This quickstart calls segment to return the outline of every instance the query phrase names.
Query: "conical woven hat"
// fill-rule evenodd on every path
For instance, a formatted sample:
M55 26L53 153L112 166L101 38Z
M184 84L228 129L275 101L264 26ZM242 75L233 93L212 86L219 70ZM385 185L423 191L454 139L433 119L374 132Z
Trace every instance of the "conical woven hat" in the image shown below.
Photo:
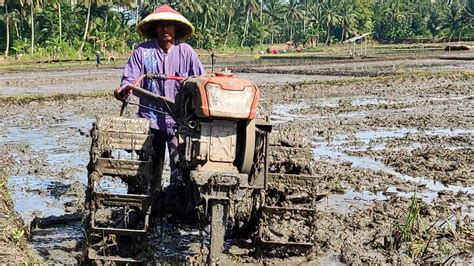
M156 33L155 22L162 21L172 21L176 22L176 32L175 39L183 40L191 36L194 32L194 26L187 19L174 9L167 5L162 5L153 12L147 16L138 24L137 29L138 33L145 38L152 39L157 37Z

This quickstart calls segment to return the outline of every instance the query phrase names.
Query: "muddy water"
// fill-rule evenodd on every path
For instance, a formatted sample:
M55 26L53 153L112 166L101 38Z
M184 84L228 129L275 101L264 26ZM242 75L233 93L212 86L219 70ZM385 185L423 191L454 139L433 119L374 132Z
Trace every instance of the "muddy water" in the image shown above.
M28 127L8 127L7 132L0 137L0 145L10 147L12 151L10 155L17 161L11 167L11 172L15 174L10 176L9 183L16 209L27 223L31 222L35 217L41 218L81 212L85 186L87 182L86 169L88 158L88 140L86 135L93 120L89 118L75 119L80 117L75 117L70 120L60 120L53 123L32 128ZM43 258L52 263L76 263L77 245L80 241L82 236L81 230L82 225L76 222L58 227L34 230L30 242L32 246ZM32 116L36 119L40 118Z
M414 116L408 119L423 121L416 116L423 113L420 109L441 107L457 120L461 121L472 112L465 104L472 102L472 90L465 92L457 88L456 82L442 80L436 84L445 82L456 84L450 89L461 95L446 96L443 91L422 95L430 105L421 105L406 84L392 84L393 89L386 89L385 84L357 84L342 91L339 87L309 89L300 94L307 98L288 97L275 101L271 98L285 96L285 90L263 92L271 104L271 119L281 127L289 125L297 132L305 133L313 149L316 162L316 176L320 178L318 189L327 196L317 203L318 214L323 228L319 229L316 256L309 259L316 261L347 262L350 257L356 262L357 254L373 253L375 258L384 257L378 248L367 250L360 247L360 240L378 231L382 232L395 221L380 219L379 224L362 232L356 230L345 231L355 226L347 221L368 219L382 207L393 210L393 217L401 218L413 193L432 208L453 209L460 206L463 214L473 217L473 187L454 183L446 185L426 177L405 174L395 167L388 166L381 159L362 152L375 150L414 149L423 147L434 138L446 138L453 141L439 144L453 148L461 146L472 148L473 128L467 121L452 127L452 121L435 117L424 125L411 127L399 122L387 127L383 121L403 118L407 113ZM104 98L27 105L7 108L1 107L0 148L9 156L0 163L9 163L11 170L10 184L17 209L27 221L36 216L43 217L51 215L80 212L86 178L85 166L88 160L89 140L87 134L95 114L117 114L119 107L117 103ZM78 222L54 228L34 231L31 244L49 263L74 263L78 254L81 226ZM157 227L152 238L157 247L156 258L169 254L172 261L199 255L202 251L200 247L199 232L190 228L166 225ZM232 262L286 262L278 260L260 260L248 256L251 243L226 242ZM410 108L392 110L394 104L412 99ZM430 219L435 222L445 214L437 210ZM113 189L121 186L112 182L104 185ZM58 84L59 92L68 91L68 87ZM307 258L291 258L288 262L303 261ZM347 246L356 250L341 246L344 236L347 240ZM258 79L259 75L255 74L248 77ZM328 95L312 96L316 92ZM387 263L388 258L376 261ZM270 77L266 74L261 76L265 80ZM290 81L297 77L285 76ZM370 92L360 97L365 90ZM133 116L133 110L126 115Z
M352 156L344 152L354 150L363 151L368 149L375 150L383 150L387 148L384 142L385 141L403 138L408 134L425 134L431 136L449 136L453 137L465 135L473 136L473 130L457 129L441 129L422 131L416 129L400 128L399 129L385 130L365 131L355 132L351 134L352 139L347 135L339 135L333 136L329 139L317 136L312 137L312 144L314 148L314 155L316 160L328 160L334 163L349 163L352 167L366 169L376 172L385 172L400 180L413 184L413 192L402 191L398 188L393 186L388 186L385 190L374 193L370 191L355 191L350 188L343 193L328 195L326 200L323 205L331 207L338 211L346 213L357 208L362 208L368 204L363 203L376 200L380 201L384 201L393 196L399 196L410 198L415 194L425 202L430 203L434 201L438 196L438 192L447 191L461 193L474 194L474 187L444 184L424 177L415 177L398 172L375 158L369 157ZM280 105L274 106L274 114L272 118L275 123L280 123L297 118L310 120L315 123L322 117L315 115L298 116L290 113L300 108L304 108L308 105L304 104L296 104ZM467 204L451 205L451 208L461 207L466 210ZM419 143L414 143L408 148L412 149L423 146ZM474 217L474 211L465 212L472 217ZM423 188L423 191L419 191L418 187ZM376 145L369 144L376 141ZM350 142L356 143L350 146Z
M409 202L414 195L430 208L437 209L426 216L434 226L463 228L463 226L472 227L474 215L474 190L471 164L449 157L435 157L434 154L443 154L443 150L451 151L456 156L467 149L472 154L474 134L473 123L468 118L473 116L472 101L472 82L465 83L455 78L451 84L441 85L445 81L421 88L419 84L407 82L374 85L356 84L340 91L348 96L340 97L331 87L301 87L298 96L292 90L284 91L269 101L278 102L273 107L273 121L282 127L302 132L300 136L311 140L319 174L321 193L327 193L326 198L320 201L317 206L321 213L319 223L325 224L317 241L322 246L329 244L342 248L340 260L347 263L376 262L400 263L406 258L389 256L381 260L370 246L357 244L361 241L372 241L382 234L386 236L394 233L385 230L405 220L391 222L385 225L375 206L383 206L380 214L385 217L393 215L401 217L400 211L407 211L408 207L399 208L398 203ZM468 168L461 176L452 175L452 180L438 180L436 171L446 164L453 165L454 170ZM440 244L423 243L427 246L433 245L433 255L441 262L452 259L441 251ZM402 157L419 150L426 150L425 156L410 164L410 158ZM367 233L371 231L362 225L373 218L377 233ZM397 155L404 164L381 157L385 153ZM473 261L472 250L467 257L457 257L454 262ZM345 238L344 244L326 238L329 231L337 238ZM346 226L339 217L349 217L350 221ZM371 254L363 258L355 254ZM341 233L347 225L351 230ZM456 244L456 239L444 240ZM434 166L426 170L424 165ZM403 263L414 263L411 259ZM459 213L456 219L452 213ZM341 169L342 174L333 168ZM281 98L290 100L286 103ZM351 238L347 234L356 236Z
M401 173L379 161L369 157L364 157L352 156L340 151L341 147L333 143L327 144L323 141L321 142L315 141L313 143L315 147L314 151L316 159L327 158L331 161L339 162L342 161L351 163L351 167L368 169L377 172L385 172L401 180L414 184L412 192L399 191L397 187L388 186L385 191L375 193L368 191L364 191L360 192L351 190L347 191L341 195L332 195L328 196L329 201L333 200L336 209L347 208L341 202L341 200L347 204L353 204L358 201L386 200L391 196L400 196L410 198L415 194L426 203L432 203L438 197L438 193L445 191L474 195L474 187L470 187L445 184L430 179L425 177L417 177L408 175ZM450 205L451 208L461 207L465 210L468 203L458 205ZM474 218L474 210L464 213ZM420 192L418 188L423 188ZM382 149L380 146L376 149Z
M388 196L400 196L410 198L414 193L425 202L430 203L436 199L439 192L446 191L461 193L474 194L474 186L462 186L447 184L421 176L412 176L398 172L393 168L385 164L376 158L368 156L351 156L346 151L358 151L394 149L414 149L423 147L422 143L414 142L407 147L390 148L386 146L388 142L402 139L409 135L423 135L433 137L457 137L466 136L472 139L474 135L474 129L435 128L430 130L420 130L416 128L397 128L385 129L381 128L376 130L362 131L357 131L346 134L333 135L329 137L311 136L315 159L320 160L328 160L334 163L349 163L351 167L367 169L376 172L384 172L403 181L413 184L413 192L400 191L395 187L387 187L386 191L374 193L369 191L354 191L350 189L341 194L332 194L327 197L326 205L331 206L340 211L346 212L350 209L364 206L360 201L387 200ZM334 97L330 98L306 99L303 102L273 105L271 119L276 125L295 120L306 120L316 124L321 120L332 116L313 114L299 114L298 111L304 109L311 109L311 106L332 107L339 107L342 101L356 107L371 105L390 104L394 99L383 99L372 97ZM455 97L432 97L424 100L433 101L455 101L472 97L472 95ZM335 116L344 117L364 116L366 112L339 112ZM460 207L466 209L468 203L457 206L452 204L451 208ZM399 99L396 101L411 102L416 102L416 99L404 100ZM465 213L474 218L474 211L469 211ZM422 187L424 191L418 191L417 187ZM450 147L456 149L460 147Z

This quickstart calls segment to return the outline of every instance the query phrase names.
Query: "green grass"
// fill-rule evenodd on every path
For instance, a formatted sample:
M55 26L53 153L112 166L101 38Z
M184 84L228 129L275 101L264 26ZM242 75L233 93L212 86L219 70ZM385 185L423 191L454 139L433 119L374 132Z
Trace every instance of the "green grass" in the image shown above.
M416 262L425 252L431 242L431 238L429 238L428 233L429 229L427 221L421 215L421 211L424 205L417 197L416 189L412 195L407 215L404 222L395 221L394 225L394 229L392 232L392 244L391 249L400 250L404 249Z
M409 208L407 217L404 225L401 226L402 236L402 241L409 241L413 240L415 235L424 234L426 231L426 223L422 219L420 213L422 207L420 201L416 196L416 190L413 194Z
M1 245L16 246L18 253L13 255L22 261L22 264L28 265L29 264L38 264L42 262L42 259L36 255L32 253L26 242L26 240L30 237L28 228L18 214L14 209L14 204L12 199L10 190L8 187L7 182L9 167L6 165L0 165L0 214L2 211L4 215L0 215L0 222L3 229L2 235L0 237L0 243L3 239L5 242ZM0 163L5 164L5 161L0 161Z
M27 234L25 229L22 223L14 209L13 200L12 202L10 191L7 185L7 177L6 173L2 170L0 170L0 203L5 207L4 212L4 221L0 220L4 225L4 236L12 241L17 245L21 245L26 239Z
M454 259L457 255L468 254L473 247L469 244L473 234L468 224L463 224L460 213L460 208L456 220L456 226L453 225L451 220L455 215L445 219L439 218L436 222L430 221L429 206L417 198L416 189L411 198L405 218L399 220L395 220L393 224L393 229L390 236L385 238L390 241L386 245L390 250L394 250L398 252L407 254L413 259L414 263L438 263L445 264ZM444 220L441 224L438 223Z

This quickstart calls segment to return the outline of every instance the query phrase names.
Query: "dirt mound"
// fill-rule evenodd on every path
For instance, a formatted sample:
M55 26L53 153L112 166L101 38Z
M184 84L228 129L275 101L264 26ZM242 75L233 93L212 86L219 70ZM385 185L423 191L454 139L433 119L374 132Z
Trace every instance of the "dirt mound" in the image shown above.
M450 45L446 46L444 50L447 51L465 51L472 50L472 47L467 45Z

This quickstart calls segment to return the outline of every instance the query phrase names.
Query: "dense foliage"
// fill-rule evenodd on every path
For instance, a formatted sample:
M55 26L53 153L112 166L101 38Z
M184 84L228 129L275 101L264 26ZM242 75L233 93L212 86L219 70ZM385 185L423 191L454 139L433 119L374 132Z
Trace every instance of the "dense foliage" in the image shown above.
M9 54L32 54L53 59L70 58L93 54L97 49L105 53L127 51L140 41L135 29L137 18L142 18L162 3L168 3L192 21L196 28L196 33L190 41L195 47L209 49L220 49L244 47L292 41L310 46L316 45L320 42L327 43L341 42L355 35L366 33L372 33L374 39L380 42L392 43L465 39L474 38L474 0L225 0L183 0L179 1L137 0L0 0L0 49Z

